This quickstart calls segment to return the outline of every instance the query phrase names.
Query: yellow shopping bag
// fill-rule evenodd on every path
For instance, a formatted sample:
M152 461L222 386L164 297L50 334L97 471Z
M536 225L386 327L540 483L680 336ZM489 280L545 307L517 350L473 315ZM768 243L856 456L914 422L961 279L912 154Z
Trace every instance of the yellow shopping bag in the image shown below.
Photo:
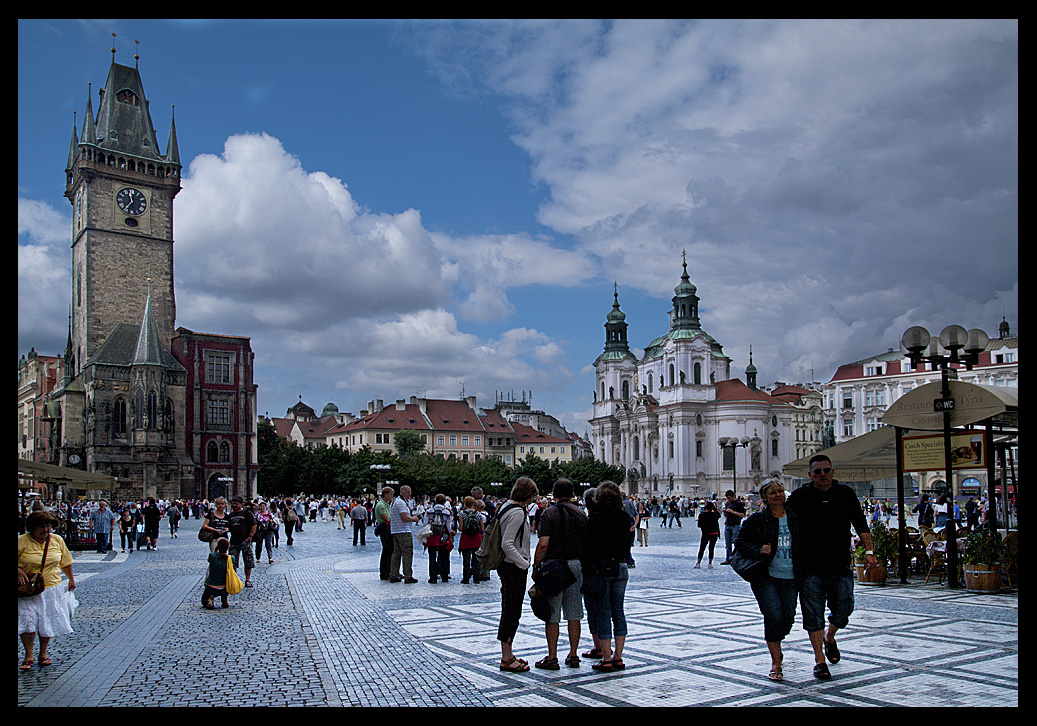
M227 566L226 587L228 594L239 594L243 589L243 582L236 573L232 557L227 555Z

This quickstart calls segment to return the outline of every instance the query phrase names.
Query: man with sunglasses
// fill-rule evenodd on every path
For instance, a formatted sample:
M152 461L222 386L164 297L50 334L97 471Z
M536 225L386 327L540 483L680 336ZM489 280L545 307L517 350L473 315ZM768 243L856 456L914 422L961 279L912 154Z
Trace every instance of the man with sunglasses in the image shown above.
M869 570L877 565L866 517L855 492L834 480L834 468L828 456L820 454L811 458L808 465L811 483L796 490L787 498L786 507L794 512L799 521L800 531L799 589L804 628L808 633L815 657L814 676L825 681L832 677L824 659L834 664L841 659L835 639L836 630L846 627L854 606L850 551L850 526L855 530L866 548L866 563ZM830 610L827 632L823 627L826 603Z

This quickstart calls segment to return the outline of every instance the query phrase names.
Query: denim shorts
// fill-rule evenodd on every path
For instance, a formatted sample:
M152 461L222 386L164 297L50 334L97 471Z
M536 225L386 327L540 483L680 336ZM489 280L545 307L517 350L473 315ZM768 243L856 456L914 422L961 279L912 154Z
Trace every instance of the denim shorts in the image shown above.
M544 622L553 623L560 623L563 610L567 621L576 620L582 620L584 616L583 603L583 597L580 591L583 581L580 559L566 560L571 571L577 577L576 581L565 590L549 600L551 611L550 617Z
M849 617L854 608L853 576L847 573L835 575L806 575L798 579L800 604L803 616L803 628L809 632L822 630L825 626L824 617L826 604L830 609L829 622L837 628L847 627Z

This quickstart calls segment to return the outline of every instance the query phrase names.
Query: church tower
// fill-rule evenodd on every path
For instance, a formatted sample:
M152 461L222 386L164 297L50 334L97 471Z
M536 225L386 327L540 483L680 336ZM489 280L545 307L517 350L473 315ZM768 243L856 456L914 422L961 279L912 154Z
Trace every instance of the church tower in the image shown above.
M174 332L175 304L173 273L173 200L180 189L181 164L172 120L165 154L160 152L138 68L115 63L115 48L105 86L100 92L96 115L89 94L80 137L73 131L66 173L66 195L73 208L72 253L72 355L76 364L75 377L120 323L140 323L146 303L150 298L159 339L167 350Z

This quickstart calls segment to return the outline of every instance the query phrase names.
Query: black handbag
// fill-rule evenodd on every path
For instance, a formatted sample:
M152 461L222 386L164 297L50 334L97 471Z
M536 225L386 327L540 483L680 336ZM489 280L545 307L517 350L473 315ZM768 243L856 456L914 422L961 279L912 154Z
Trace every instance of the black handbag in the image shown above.
M545 560L538 570L534 571L532 578L539 588L540 592L546 597L550 598L559 594L576 582L577 578L573 573L565 560Z
M735 549L727 562L738 575L748 582L753 582L767 572L767 565L763 560L748 558Z

